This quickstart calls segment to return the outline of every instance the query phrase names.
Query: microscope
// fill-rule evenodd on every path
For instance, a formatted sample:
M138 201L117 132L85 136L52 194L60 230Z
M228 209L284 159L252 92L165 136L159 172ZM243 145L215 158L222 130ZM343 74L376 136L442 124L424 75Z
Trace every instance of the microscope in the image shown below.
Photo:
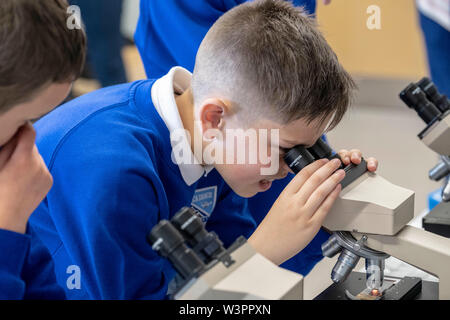
M429 178L435 181L444 180L441 194L442 202L423 218L423 227L427 230L450 238L450 102L445 95L441 95L435 85L430 79L425 77L416 83L410 83L400 94L401 100L410 108L415 110L421 119L425 122L426 126L418 135L419 139L428 147L439 155L440 159L439 163L429 171Z
M450 240L434 233L406 225L413 218L414 206L414 192L392 184L376 174L367 172L364 159L359 165L352 164L343 168L347 174L342 183L343 190L324 222L323 227L333 232L330 238L322 246L323 255L330 258L339 253L339 259L330 273L335 287L345 282L361 257L365 259L366 271L365 287L353 286L359 290L356 295L345 289L345 297L354 300L403 299L414 298L421 294L422 286L421 279L408 277L402 279L386 278L384 274L385 259L392 256L418 268L439 278L439 286L428 284L426 291L438 290L438 295L424 294L422 298L450 299ZM441 155L441 162L430 171L430 178L440 180L450 173L449 159L450 147L450 115L448 99L444 96L440 95L430 80L425 78L417 84L410 84L400 95L401 99L410 107L416 110L419 116L426 122L428 126L418 135L425 144ZM310 150L300 146L292 148L286 156L285 160L294 172L298 173L303 167L320 158L334 158L332 151L323 141L319 141ZM449 197L448 176L442 194L444 202ZM443 213L449 215L447 202L441 205L441 219ZM335 298L328 292L324 292L316 298Z
M173 282L175 289L168 296L173 299L182 300L277 300L285 299L294 300L299 300L303 298L303 279L301 275L279 267L257 252L247 243L245 237L239 237L228 249L224 248L222 243L216 234L205 229L204 224L197 211L193 208L183 207L175 214L171 220L162 220L155 226L147 236L147 240L158 254L169 260L177 273Z
M368 172L364 158L360 164L341 165L346 174L342 182L342 191L323 223L323 228L332 234L322 246L323 256L330 257L340 254L330 276L336 286L346 284L361 256L366 261L366 276L358 284L345 291L346 298L354 300L389 300L417 298L424 289L420 278L389 278L384 275L385 258L393 256L439 278L439 286L426 289L439 293L424 298L450 299L450 239L406 224L414 217L414 192L391 183L377 174ZM177 272L176 290L170 296L175 299L303 299L303 277L293 272L280 268L258 253L241 236L226 250L215 233L206 231L202 221L193 208L182 208L171 220L161 220L151 231L147 238L153 249L171 262ZM286 153L284 159L293 172L297 173L310 163L322 158L339 158L324 141L320 139L312 147L296 146ZM449 117L440 116L423 134L424 140L445 155L445 141L449 141ZM429 111L421 105L416 110L421 117L428 117ZM325 290L316 299L336 299Z

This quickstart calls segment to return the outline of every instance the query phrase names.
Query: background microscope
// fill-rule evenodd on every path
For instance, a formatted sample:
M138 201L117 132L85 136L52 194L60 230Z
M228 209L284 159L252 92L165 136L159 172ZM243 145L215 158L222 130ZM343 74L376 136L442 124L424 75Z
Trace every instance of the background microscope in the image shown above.
M426 127L418 135L419 139L427 146L438 154L440 158L439 162L436 166L429 170L429 178L436 181L443 180L443 185L441 194L442 202L437 206L428 214L423 218L423 227L427 230L450 238L450 132L450 101L445 95L441 95L436 87L430 79L423 78L416 83L411 83L400 93L400 97L407 106L415 110L421 119L426 123Z

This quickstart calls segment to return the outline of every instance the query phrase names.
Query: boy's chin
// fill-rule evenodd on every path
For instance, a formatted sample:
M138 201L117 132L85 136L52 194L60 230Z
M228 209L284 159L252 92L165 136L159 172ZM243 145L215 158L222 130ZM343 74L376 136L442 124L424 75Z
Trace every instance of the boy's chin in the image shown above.
M260 182L251 185L247 185L243 187L239 188L234 188L233 191L238 195L241 197L246 198L250 198L261 192L264 192L270 189L271 185L271 181L258 181Z

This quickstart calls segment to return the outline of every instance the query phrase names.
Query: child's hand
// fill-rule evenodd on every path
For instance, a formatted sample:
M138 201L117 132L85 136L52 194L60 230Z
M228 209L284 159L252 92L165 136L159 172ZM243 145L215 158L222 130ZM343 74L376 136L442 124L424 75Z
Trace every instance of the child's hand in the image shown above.
M350 164L350 162L357 164L361 163L361 159L362 155L361 151L357 149L353 149L349 151L344 149L343 149L338 152L338 154L342 160L345 166L346 165ZM377 170L378 164L378 160L372 157L365 159L367 163L367 169L371 172L373 172Z
M337 170L342 163L338 158L331 161L327 159L321 159L307 166L297 174L282 192L262 222L248 240L254 249L276 264L282 263L299 252L312 240L319 230L325 218L342 189L340 183L345 175L344 170Z
M52 178L44 162L35 145L35 132L31 124L27 124L20 128L16 135L0 150L0 228L20 233L25 233L28 220L31 214L45 197L52 185Z

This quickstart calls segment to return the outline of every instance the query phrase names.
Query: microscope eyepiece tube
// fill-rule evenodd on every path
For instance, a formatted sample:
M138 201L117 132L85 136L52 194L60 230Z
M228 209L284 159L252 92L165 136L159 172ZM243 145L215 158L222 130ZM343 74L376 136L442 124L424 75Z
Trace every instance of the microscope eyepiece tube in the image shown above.
M383 259L366 259L365 263L366 267L366 283L368 288L371 289L376 289L378 290L382 288L384 277L385 260Z
M207 231L203 222L197 214L194 209L187 207L183 207L175 214L171 220L172 223L184 237L188 243L202 260L206 264L226 251L222 242L214 232L209 232Z
M338 283L345 281L345 280L354 268L358 262L360 257L346 249L343 249L331 273L331 278L333 282Z
M201 272L206 267L202 260L186 245L183 237L173 225L167 220L161 220L157 225L153 227L146 240L152 245L152 249L156 251L160 255L168 259L172 264L182 278L187 279Z
M332 234L328 240L322 244L321 248L322 250L322 254L327 257L331 258L337 254L338 252L342 250L342 248L337 239L337 238L336 234Z
M413 108L426 124L430 124L432 122L442 114L440 110L431 102L427 99L426 94L422 90L422 89L415 84L412 83L400 93L400 98L408 107Z
M196 214L192 208L184 207L175 214L171 220L172 224L180 231L187 241L189 245L194 246L204 238L208 233L205 228L203 223L198 215Z
M331 147L324 141L320 138L319 138L313 146L307 149L313 156L316 159L329 158L331 157L333 152Z
M430 101L443 113L450 109L450 104L446 96L445 95L441 95L438 90L434 83L429 79L429 78L425 77L420 80L417 84L422 90L426 95L427 99Z
M302 170L305 167L316 160L310 152L304 147L299 145L290 149L289 150L284 157L284 159L286 163L292 171L296 174Z

